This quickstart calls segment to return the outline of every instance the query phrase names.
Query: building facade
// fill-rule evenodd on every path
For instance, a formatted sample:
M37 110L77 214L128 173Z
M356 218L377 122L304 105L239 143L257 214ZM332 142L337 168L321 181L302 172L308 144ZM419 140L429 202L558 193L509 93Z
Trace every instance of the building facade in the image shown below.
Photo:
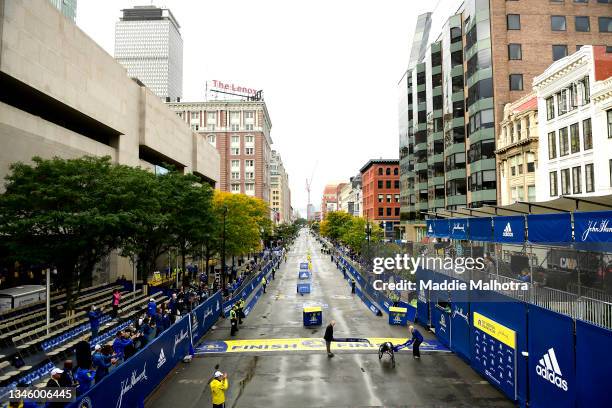
M180 32L180 26L169 9L152 6L137 6L133 8L122 10L122 16L115 26L115 57L127 70L129 76L137 78L153 91L158 96L164 100L173 101L180 101L182 94L183 70L183 42Z
M59 10L62 14L68 18L73 22L77 21L76 20L77 0L49 0L53 6Z
M184 172L196 174L203 181L215 186L219 179L219 155L203 136L197 134L179 118L151 91L127 75L126 69L75 25L67 21L48 1L34 2L23 0L0 0L0 123L0 178L4 179L11 164L17 161L29 163L34 156L45 158L75 158L85 156L109 156L114 163L140 167L155 171L167 163ZM99 281L113 281L120 275L131 276L132 269L127 259L114 255L109 259L109 268L96 276ZM40 52L30 52L34 48Z
M288 223L292 222L291 192L289 186L289 180L288 175L284 167L280 154L276 151L272 150L270 169L271 208L273 215L273 220L277 223Z
M501 124L501 131L497 137L496 144L497 148L495 152L497 159L498 186L500 194L500 205L507 205L518 201L534 202L536 198L536 168L538 149L538 135L537 96L532 93L514 102L506 105L504 109L504 118ZM495 176L494 171L489 178Z
M496 136L500 134L505 105L523 97L531 91L529 83L555 60L572 53L583 44L610 44L612 40L612 27L609 1L557 1L541 0L519 1L491 0L465 0L448 18L441 31L429 45L423 58L410 66L400 81L400 153L403 183L402 218L408 240L419 239L424 235L424 219L427 213L444 208L452 210L462 207L474 207L501 202L501 193L497 188L498 176L494 151Z
M335 211L338 209L337 202L337 191L338 183L334 184L329 184L325 186L322 197L321 208L321 220L324 220L327 213Z
M272 140L270 134L272 124L264 101L221 100L205 102L173 102L166 105L208 141L220 153L220 178L218 186L220 190L235 193L241 193L262 199L270 204L270 168L272 157Z
M400 203L399 160L389 159L375 159L367 162L360 170L362 182L363 204L363 216L369 221L379 222L384 229L385 238L390 239L396 238L399 233Z
M538 201L549 200L562 195L590 196L612 194L612 53L607 51L605 46L584 46L577 52L554 63L539 76L534 79L534 90L537 92L541 141L539 151L536 194Z
M342 188L338 196L338 210L346 212L354 216L361 216L362 205L361 174L351 177L349 183L342 183Z

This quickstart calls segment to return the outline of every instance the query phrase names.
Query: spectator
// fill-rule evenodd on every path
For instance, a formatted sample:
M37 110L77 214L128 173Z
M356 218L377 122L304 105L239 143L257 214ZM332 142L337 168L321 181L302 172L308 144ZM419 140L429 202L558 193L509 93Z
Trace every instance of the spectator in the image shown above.
M225 392L229 386L227 378L227 373L222 373L218 371L214 373L214 378L209 384L211 392L213 408L223 408L225 405Z
M64 360L64 368L61 372L58 380L61 387L73 387L75 383L73 372L73 364L72 360Z
M92 358L93 360L93 366L96 370L95 375L95 382L97 383L103 379L109 372L109 370L113 363L112 354L112 348L106 344L103 348L99 344L95 346L95 350Z
M169 306L170 312L172 315L176 315L178 310L178 303L177 294L175 293L173 293L171 298L169 302Z
M117 319L118 315L118 312L121 298L121 294L119 290L115 289L113 293L112 301L113 313L113 318Z
M150 298L147 308L148 315L150 318L154 318L157 310L156 303L154 298Z
M113 350L116 354L116 358L120 361L124 358L124 352L127 345L133 345L133 340L127 337L127 333L120 330L117 334L112 346Z
M88 313L89 320L90 324L91 334L91 339L95 339L98 335L100 322L100 318L102 315L102 311L98 310L96 305L91 305L91 309Z
M76 372L76 381L78 382L77 391L77 395L82 395L86 393L91 387L93 383L96 373L96 369L95 371L91 365L89 368L85 368L79 367Z
M61 386L59 381L62 374L63 374L64 370L58 368L54 368L51 372L51 378L47 381L46 388L60 388ZM47 402L45 405L46 408L58 408L63 407L67 404L59 402Z

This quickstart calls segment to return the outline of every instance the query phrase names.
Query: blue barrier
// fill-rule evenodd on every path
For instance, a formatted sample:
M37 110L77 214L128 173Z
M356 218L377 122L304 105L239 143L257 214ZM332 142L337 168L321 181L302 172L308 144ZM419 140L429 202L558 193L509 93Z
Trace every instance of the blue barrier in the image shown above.
M450 316L452 331L451 329L450 343L452 352L453 351L469 362L471 361L470 334L472 330L470 319L470 306L469 302L455 301L453 299L451 309L452 311Z
M176 365L180 361L189 353L190 345L190 318L182 318L144 348L114 370L86 393L68 406L78 408L84 407L91 408L108 407L110 401L117 408L131 408L143 405L144 399L154 390Z
M275 259L269 261L262 269L262 271L258 273L258 275L252 279L250 283L249 283L239 291L233 295L231 299L223 303L223 313L227 318L231 309L238 300L248 298L256 287L260 284L263 277L268 275L272 269L278 265L279 259Z
M572 318L529 304L528 338L530 407L575 407L576 391L574 341L574 323Z
M420 282L428 280L430 275L428 270L420 268L416 270L417 283L418 287L417 292L417 313L416 320L422 325L426 327L430 326L431 322L429 312L429 291L426 289L420 289Z
M218 291L197 307L191 312L191 329L192 343L195 344L199 341L214 324L218 319L221 314L221 310L222 296L220 291Z
M576 378L577 382L576 387L577 393L576 397L577 407L612 407L612 394L610 390L609 381L612 376L612 365L609 361L609 352L612 348L612 331L588 323L577 319L576 324Z

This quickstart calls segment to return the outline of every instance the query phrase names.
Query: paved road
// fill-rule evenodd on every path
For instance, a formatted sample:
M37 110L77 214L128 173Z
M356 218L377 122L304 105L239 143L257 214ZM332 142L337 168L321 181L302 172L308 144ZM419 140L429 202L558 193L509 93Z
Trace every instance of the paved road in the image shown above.
M230 353L197 357L189 364L180 364L146 404L150 408L190 408L211 406L208 382L217 363L228 373L230 384L226 407L344 407L367 406L456 406L509 407L514 405L454 354L442 352L428 352L419 360L414 360L410 353L397 353L395 369L386 361L380 362L376 354L343 352L330 359L322 352L301 352L288 350L279 352L243 353ZM330 261L329 256L323 256L315 239L302 232L288 256L288 261L276 272L276 278L243 324L235 339L322 338L325 324L332 319L336 320L335 337L380 337L407 338L407 329L388 325L386 317L376 317L357 297L351 296L349 288L341 274ZM298 263L305 260L308 249L311 253L314 269L312 294L301 296L296 293ZM315 302L323 305L324 328L305 328L302 324L302 307L305 302ZM205 336L205 341L230 340L229 321L221 321L218 328Z

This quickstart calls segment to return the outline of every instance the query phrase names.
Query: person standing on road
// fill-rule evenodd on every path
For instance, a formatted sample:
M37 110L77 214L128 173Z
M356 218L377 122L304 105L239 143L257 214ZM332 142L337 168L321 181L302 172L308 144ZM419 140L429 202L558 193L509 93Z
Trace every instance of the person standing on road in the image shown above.
M230 316L231 330L231 336L233 337L238 329L237 307L235 304L230 311Z
M242 324L242 319L245 317L244 312L245 302L243 298L241 298L237 303L238 306L237 309L238 324Z
M275 277L276 267L273 267L271 272L272 280L275 280Z
M420 358L420 352L419 348L424 339L422 335L414 326L410 325L409 330L412 336L411 340L406 344L408 345L413 344L413 356L416 360Z
M351 281L351 293L354 294L356 293L356 282L354 278L352 278Z
M227 373L221 373L220 371L216 371L214 375L214 379L209 383L210 387L212 399L212 404L213 408L225 408L225 392L229 387L229 385L227 377Z
M335 320L332 320L328 325L325 330L324 339L326 343L326 346L327 354L329 358L334 357L334 355L331 351L331 343L334 339L333 333L333 329L335 325Z
M265 277L265 275L262 279L263 292L264 294L266 293L267 281Z

